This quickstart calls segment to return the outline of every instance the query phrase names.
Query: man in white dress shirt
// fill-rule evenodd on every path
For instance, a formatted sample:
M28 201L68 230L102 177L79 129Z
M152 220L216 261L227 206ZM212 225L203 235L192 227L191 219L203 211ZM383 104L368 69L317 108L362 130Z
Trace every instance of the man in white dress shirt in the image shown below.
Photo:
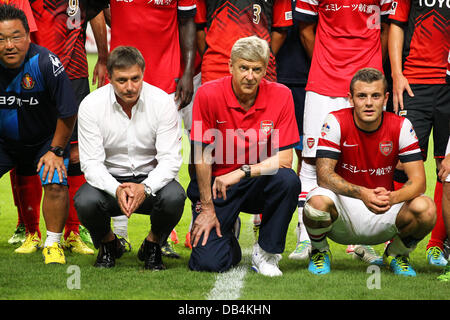
M143 268L157 270L165 268L162 262L160 245L179 221L182 215L186 196L183 188L175 179L182 164L181 149L181 127L174 102L165 92L143 81L145 62L141 54L136 48L120 46L113 50L108 58L107 66L110 83L87 96L80 105L78 117L79 143L81 168L87 181L79 190L74 199L79 218L89 231L95 246L99 251L94 267L115 267L115 261L125 251L110 227L111 216L125 215L129 218L135 212L150 215L151 225L150 232L143 242L138 253L138 258L146 263Z

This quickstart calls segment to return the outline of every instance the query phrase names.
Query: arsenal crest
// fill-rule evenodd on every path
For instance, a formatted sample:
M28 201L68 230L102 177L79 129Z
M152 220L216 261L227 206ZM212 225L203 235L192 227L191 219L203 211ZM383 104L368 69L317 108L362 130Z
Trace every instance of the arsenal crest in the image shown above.
M34 85L35 85L35 81L34 80L29 73L26 73L23 77L21 83L21 85L24 89L29 90L33 89Z
M386 156L387 156L392 152L393 148L393 142L391 141L384 141L379 144L379 148L382 154Z
M266 135L269 135L272 131L274 126L273 121L269 120L263 120L262 122L261 120L260 127L261 131Z
M315 142L315 139L310 137L311 138L307 138L307 145L310 149L314 146Z

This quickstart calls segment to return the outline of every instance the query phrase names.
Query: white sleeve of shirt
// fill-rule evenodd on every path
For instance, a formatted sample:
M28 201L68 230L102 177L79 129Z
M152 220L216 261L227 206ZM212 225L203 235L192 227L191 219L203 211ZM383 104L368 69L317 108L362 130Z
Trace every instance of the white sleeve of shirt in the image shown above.
M295 11L298 13L314 16L317 16L318 14L319 0L301 0L296 4Z
M399 141L399 156L409 156L413 154L420 153L421 151L418 143L418 139L411 123L407 118L405 118L400 132Z
M322 127L321 132L319 143L317 150L323 152L341 153L340 146L341 134L341 130L340 125L335 116L331 114L328 114Z
M98 121L99 121L99 117L94 110L98 106L95 100L87 98L83 100L79 107L78 116L78 132L79 154L81 169L83 171L86 181L92 186L106 192L116 198L116 189L120 184L108 171L104 164L105 158L105 153L103 143L103 139Z
M169 97L166 104L162 105L158 108L157 118L156 139L155 145L156 151L156 158L158 163L154 169L148 173L148 177L142 182L151 188L152 194L154 194L178 176L178 173L181 167L182 161L181 151L182 139L182 131L180 118L174 101Z

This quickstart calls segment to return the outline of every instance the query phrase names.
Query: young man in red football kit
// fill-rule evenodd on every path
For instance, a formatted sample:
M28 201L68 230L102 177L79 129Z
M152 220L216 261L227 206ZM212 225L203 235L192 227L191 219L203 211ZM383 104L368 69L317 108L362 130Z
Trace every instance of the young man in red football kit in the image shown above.
M305 89L308 77L310 63L310 59L300 41L299 28L298 21L293 21L293 25L289 27L286 39L276 56L277 68L277 82L281 83L287 86L292 92L294 101L296 118L301 142L303 134L303 123L305 96L306 92ZM297 240L296 248L289 256L290 259L296 259L301 260L306 259L305 255L309 253L305 248L311 244L302 220L299 220L296 228ZM296 170L298 175L300 174L302 159L302 142L295 149L298 161ZM300 193L298 206L303 208L304 200ZM296 4L296 0L292 0L292 10L295 10Z
M450 39L450 8L446 2L430 2L415 0L399 0L393 3L390 17L389 46L393 83L393 97L394 111L407 118L411 121L417 134L422 152L425 161L427 157L429 136L433 130L434 150L434 157L436 161L436 173L440 168L440 164L445 155L445 149L450 129L449 125L450 107L450 88L445 82ZM442 217L442 182L437 176L434 197L437 208L437 222L427 246L427 260L432 265L442 266L448 264L443 255L443 243L447 235ZM401 183L407 179L399 166L395 178Z
M194 152L196 175L191 180L187 192L192 203L193 225L191 233L193 248L189 263L190 270L201 271L224 272L241 261L241 250L233 229L236 219L241 211L253 214L263 213L258 239L253 248L252 262L254 270L266 276L281 276L282 272L277 265L284 248L287 230L297 203L300 190L300 182L292 166L293 149L299 142L292 95L287 87L264 79L269 60L270 49L267 42L255 36L240 39L233 45L229 66L230 76L205 83L198 90L194 101L193 120L191 139L194 145Z
M304 210L304 221L311 240L313 249L308 269L313 274L322 275L330 272L330 253L327 237L340 244L360 243L370 245L381 244L389 240L394 239L386 248L384 258L395 274L407 276L417 275L409 262L409 254L416 246L432 229L436 220L436 208L432 199L424 195L425 187L425 170L417 138L409 120L382 110L388 98L387 82L381 71L371 68L365 68L357 71L350 84L349 100L352 107L332 112L327 117L322 127L317 150L317 170L319 187L312 190L308 195ZM400 159L408 176L408 180L404 187L398 190L393 191L393 179L395 166Z
M300 174L300 178L302 182L302 191L300 197L303 201L310 190L317 186L317 178L315 162L317 145L320 134L320 129L327 114L332 111L349 107L348 92L350 80L357 70L364 67L371 67L383 71L383 58L387 49L387 18L391 0L365 0L357 2L346 0L337 2L329 0L298 0L293 14L295 19L299 21L300 35L302 43L311 59L311 66L306 87L303 146L302 155L303 159ZM370 252L373 261L380 260L371 247L361 247L367 252L366 257ZM302 210L299 206L299 220L302 220ZM352 252L352 247L348 247L347 252ZM305 250L311 249L305 246Z

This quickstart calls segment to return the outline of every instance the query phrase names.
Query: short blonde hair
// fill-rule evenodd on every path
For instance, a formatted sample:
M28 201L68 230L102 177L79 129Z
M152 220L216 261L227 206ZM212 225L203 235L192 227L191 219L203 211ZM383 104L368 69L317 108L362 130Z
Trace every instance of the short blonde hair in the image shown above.
M256 36L251 36L249 37L241 38L236 41L232 48L231 53L231 63L233 63L238 59L242 59L254 62L259 61L263 61L265 66L267 66L269 61L270 55L270 49L268 43L264 40Z

